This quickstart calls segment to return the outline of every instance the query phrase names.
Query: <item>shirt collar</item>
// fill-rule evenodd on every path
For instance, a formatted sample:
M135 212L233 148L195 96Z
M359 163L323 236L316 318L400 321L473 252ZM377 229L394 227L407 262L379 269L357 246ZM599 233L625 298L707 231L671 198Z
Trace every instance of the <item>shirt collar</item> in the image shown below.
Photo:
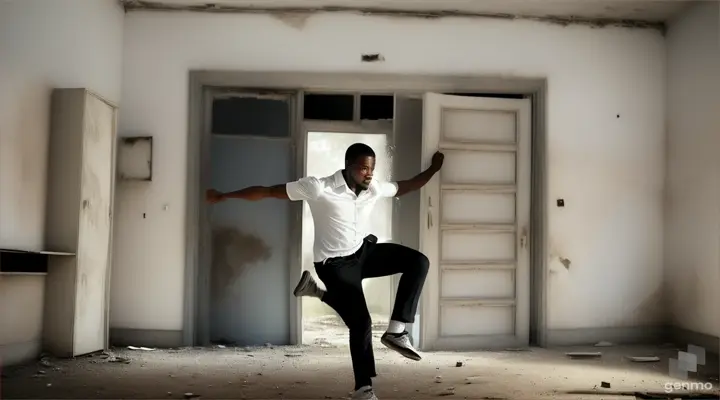
M338 188L343 186L347 186L347 183L343 175L343 170L339 170L333 175L334 181L334 188Z
M343 174L343 169L339 170L333 175L334 187L336 189L344 187L347 192L354 193L347 184L347 183ZM368 193L370 188L361 191L360 196L364 195ZM370 184L371 187L376 183L374 179Z

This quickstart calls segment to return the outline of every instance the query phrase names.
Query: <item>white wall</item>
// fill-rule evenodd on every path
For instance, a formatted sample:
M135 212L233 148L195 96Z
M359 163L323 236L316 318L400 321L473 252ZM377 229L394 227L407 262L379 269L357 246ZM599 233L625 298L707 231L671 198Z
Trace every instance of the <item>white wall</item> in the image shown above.
M671 322L678 327L699 333L720 337L720 245L720 142L720 103L718 96L720 92L720 7L718 2L705 2L689 10L671 24L667 36L668 70L668 145L666 226L665 231L666 283Z
M0 366L19 363L37 355L40 351L42 343L43 313L44 303L44 291L45 283L44 278L35 276L6 276L0 275L0 327Z
M120 135L140 131L155 136L154 180L151 184L118 187L111 326L121 328L181 330L182 326L184 263L188 71L192 69L394 72L398 73L491 74L548 78L549 216L552 272L549 285L549 324L552 329L630 326L655 323L661 320L662 271L665 78L665 39L657 31L553 25L524 21L469 19L423 20L336 14L313 16L301 30L268 15L217 15L186 13L133 12L125 17L123 88L123 110L120 117ZM360 64L360 53L381 52L387 61L369 65ZM558 255L572 260L568 271L558 261ZM566 208L555 208L555 198L565 198Z
M50 93L53 87L86 87L113 101L120 101L121 85L123 11L116 0L3 0L0 7L0 247L39 250L43 248ZM23 304L24 312L19 314L12 309L0 308L0 346L9 346L15 341L35 340L40 328L34 321L42 311L43 277L0 277L0 292L9 304Z

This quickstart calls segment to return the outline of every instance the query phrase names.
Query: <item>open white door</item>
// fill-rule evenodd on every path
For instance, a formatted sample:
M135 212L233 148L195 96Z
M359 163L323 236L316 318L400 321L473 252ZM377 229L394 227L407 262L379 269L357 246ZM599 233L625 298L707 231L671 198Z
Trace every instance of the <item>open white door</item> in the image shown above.
M428 168L434 153L439 150L445 154L443 169L422 189L420 213L420 247L430 260L431 265L423 297L421 346L422 350L452 350L515 347L529 345L529 253L531 108L529 99L505 99L453 96L428 93L424 97L422 168Z

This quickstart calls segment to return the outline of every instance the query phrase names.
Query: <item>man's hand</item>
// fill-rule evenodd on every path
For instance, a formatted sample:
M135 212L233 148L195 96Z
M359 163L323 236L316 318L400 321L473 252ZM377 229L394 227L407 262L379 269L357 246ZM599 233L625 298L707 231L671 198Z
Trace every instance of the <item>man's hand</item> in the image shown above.
M206 201L211 204L215 204L217 203L225 200L224 194L214 189L208 189L206 193Z
M424 186L432 177L436 173L441 169L444 159L444 155L438 151L433 156L431 160L431 166L426 170L412 178L411 179L397 182L398 188L396 196L401 196L407 193L418 190Z
M444 154L438 151L433 155L433 156L431 160L431 168L436 172L440 170L443 164L444 158Z

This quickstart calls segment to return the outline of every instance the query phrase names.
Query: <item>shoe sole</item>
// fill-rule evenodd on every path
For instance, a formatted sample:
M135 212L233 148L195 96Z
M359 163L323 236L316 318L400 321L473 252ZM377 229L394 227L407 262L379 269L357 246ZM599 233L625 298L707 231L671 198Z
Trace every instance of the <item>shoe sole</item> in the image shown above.
M423 358L418 354L413 352L405 348L398 346L391 342L386 340L383 336L381 339L381 343L390 349L397 352L403 356L409 359L416 361L419 361Z
M294 296L298 297L299 295L305 288L312 278L312 277L309 271L304 271L301 276L301 278L293 292Z

